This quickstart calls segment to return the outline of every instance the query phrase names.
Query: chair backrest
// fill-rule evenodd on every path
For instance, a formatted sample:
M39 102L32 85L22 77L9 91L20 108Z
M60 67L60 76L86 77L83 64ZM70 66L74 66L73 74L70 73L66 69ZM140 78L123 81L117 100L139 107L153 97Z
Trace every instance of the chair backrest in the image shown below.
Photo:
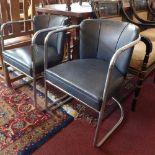
M139 31L138 27L132 24L125 22L113 21L101 19L99 20L86 20L80 24L80 57L81 59L94 58L103 60L107 61L111 61L110 60L117 49L130 42L134 40L138 37ZM130 52L126 52L122 55L120 57L116 63L116 67L118 68L121 73L126 74L128 65L132 54L133 48L128 50Z
M63 16L51 15L52 16L46 15L38 15L40 16L35 16L34 19L34 32L35 32L42 29L46 28L59 26L63 26L68 24L68 17ZM65 32L61 32L51 36L48 43L48 46L55 47L53 48L57 49L57 53L62 55L63 57L63 51L62 53L64 47L65 37ZM48 32L43 32L45 33L39 33L41 34L37 37L36 44L39 45L44 45L44 40Z

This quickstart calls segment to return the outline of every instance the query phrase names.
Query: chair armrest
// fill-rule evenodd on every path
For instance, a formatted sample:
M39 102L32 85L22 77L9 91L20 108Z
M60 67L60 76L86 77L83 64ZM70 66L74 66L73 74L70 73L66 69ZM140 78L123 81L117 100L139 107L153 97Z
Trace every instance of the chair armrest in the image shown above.
M20 23L18 24L28 22L33 22L33 20L31 19L27 19L29 20L24 20L14 21L10 21L2 24L0 28L0 34L1 40L1 44L4 48L4 39L8 39L13 38L18 36L22 36L21 35L19 32L17 36L17 34L15 35L12 33L11 37L8 33L7 36L5 33L4 35L5 28L9 25L16 24ZM27 35L29 33L30 34L32 34L33 30L29 30L28 33L27 32L24 33L23 31L22 35Z
M139 36L138 39L137 39L126 45L122 47L117 50L116 51L112 57L110 61L110 62L106 78L106 79L103 95L103 103L107 100L108 88L110 81L113 69L115 65L116 61L120 55L124 52L126 52L127 49L132 47L138 43L141 39L141 36ZM103 107L100 109L104 109ZM104 106L103 104L102 106Z
M56 33L65 31L73 29L76 29L80 27L80 25L72 25L68 27L63 26L65 27L61 28L60 28L52 31L47 34L44 41L44 69L47 69L47 54L48 56L47 52L48 54L48 48L47 47L48 41L51 35L55 34Z
M146 46L146 48L143 61L140 69L135 68L131 67L131 69L129 66L129 72L131 72L133 74L138 75L139 79L144 79L148 74L148 72L149 74L151 70L149 68L151 67L147 66L147 64L149 60L149 56L152 51L153 47L152 43L150 39L144 36L141 36L141 40ZM146 72L147 68L149 71Z
M64 27L65 26L57 26L55 27L47 28L39 30L36 32L34 34L32 38L31 45L31 49L32 53L31 51L32 55L32 58L34 66L35 64L35 54L36 56L35 45L37 44L36 41L37 39L42 33L47 32L47 34L50 33L50 32Z
M36 32L34 34L32 38L32 47L35 43L36 45L36 40L38 37L40 35L45 32L49 33L51 31L61 28L65 27L63 26L58 26L56 27L52 27L39 30Z
M141 41L143 41L145 43L146 47L146 53L144 58L143 63L141 70L142 72L146 70L147 65L150 53L152 52L153 46L151 41L149 41L151 40L144 36L141 36Z
M5 27L12 24L22 23L27 22L33 22L33 20L31 19L27 19L29 20L24 20L14 21L10 21L2 24L1 27L1 33L2 33Z

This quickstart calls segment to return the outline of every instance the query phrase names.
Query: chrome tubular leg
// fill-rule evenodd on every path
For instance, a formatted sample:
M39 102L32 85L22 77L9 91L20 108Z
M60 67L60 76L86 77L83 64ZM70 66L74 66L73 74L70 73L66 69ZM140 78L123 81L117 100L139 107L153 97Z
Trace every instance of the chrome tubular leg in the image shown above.
M47 107L48 108L49 108L56 105L56 104L60 102L67 97L69 96L66 94L65 95L56 100L53 104Z
M94 139L93 144L94 148L96 146L98 137L99 135L99 129L102 121L102 117L100 112L99 115L99 117L97 123L97 127L96 127Z
M73 98L71 97L69 97L64 100L58 103L54 106L53 106L49 109L54 110L55 110L67 102Z
M119 126L122 122L124 118L124 113L123 109L121 105L116 99L112 98L117 104L120 110L120 115L121 113L119 120L117 122L109 132L107 133L106 134L97 144L97 137L99 132L99 128L101 124L102 120L102 116L100 113L97 126L95 134L94 143L94 144L96 147L100 147L110 136Z

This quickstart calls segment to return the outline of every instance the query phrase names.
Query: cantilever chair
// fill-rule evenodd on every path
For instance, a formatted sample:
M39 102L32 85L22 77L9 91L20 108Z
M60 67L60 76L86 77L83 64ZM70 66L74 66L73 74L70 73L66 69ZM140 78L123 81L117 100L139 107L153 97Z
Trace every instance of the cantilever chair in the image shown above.
M4 47L5 36L2 35L2 42L3 58L3 62L5 73L5 79L7 86L12 87L12 83L26 76L30 77L33 81L34 95L34 102L36 107L36 76L42 72L43 72L44 66L44 39L47 33L51 30L56 29L62 27L67 24L68 20L68 18L64 16L60 16L52 15L53 16L45 15L41 15L39 16L35 16L33 20L34 34L32 40L31 46L22 46L17 48L9 49ZM65 37L65 32L61 32L49 38L48 47L49 52L48 55L49 66L53 66L61 62L63 58L64 47ZM18 76L12 79L9 74L8 67L9 65L15 69L16 69L22 73L21 77ZM11 24L15 24L23 22L24 21L18 21L14 22L11 22L3 24L1 31L4 35L3 31L5 26L7 26Z
M99 114L97 126L94 139L94 146L100 147L113 132L121 123L123 119L124 115L122 106L114 97L112 98L117 104L121 111L121 115L119 120L109 132L98 142L98 136L101 123L102 122L106 104L109 99L116 94L117 91L120 87L126 75L133 50L133 46L141 40L138 27L132 24L125 22L112 21L108 20L96 19L89 19L84 21L78 26L74 25L67 28L62 28L62 29L49 32L45 39L45 78L45 84L46 106L47 104L47 83L51 84L69 95L85 104L94 110ZM48 51L46 47L47 42L49 37L59 32L75 28L79 29L80 33L80 58L75 60L70 61L57 65L53 67L48 67L47 57Z

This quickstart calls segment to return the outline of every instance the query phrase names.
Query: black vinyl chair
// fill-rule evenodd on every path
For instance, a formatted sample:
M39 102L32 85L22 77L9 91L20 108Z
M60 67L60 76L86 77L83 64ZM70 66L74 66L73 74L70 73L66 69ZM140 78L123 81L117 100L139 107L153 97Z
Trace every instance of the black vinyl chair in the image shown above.
M120 87L126 75L133 50L133 46L141 40L138 27L132 24L125 22L120 22L107 20L97 19L89 19L84 21L78 26L72 26L51 32L48 33L45 40L45 84L46 106L47 104L47 83L51 84L69 95L85 104L89 107L96 111L99 115L94 140L94 146L100 147L121 123L124 117L123 109L121 105L114 97L112 98L117 104L120 109L121 113L120 119L118 121L106 135L98 142L98 136L101 123L102 122L106 104L109 99L116 94L117 91ZM68 30L75 28L79 29L80 35L80 58L75 60L70 61L57 65L53 67L48 67L47 57L48 53L46 46L49 37L59 32Z
M24 21L19 21L6 23L2 25L1 29L2 35L2 41L3 61L5 72L5 79L7 86L12 87L12 83L15 81L20 79L20 77L17 77L13 79L11 79L9 74L8 67L9 66L14 67L12 68L16 69L22 73L23 73L22 78L26 76L30 77L33 81L34 97L34 103L36 107L36 81L37 75L38 75L43 72L44 68L44 39L47 33L52 30L62 27L67 24L68 20L68 18L64 16L60 16L52 15L53 16L45 15L38 15L40 16L35 16L33 20L34 36L33 34L31 46L24 46L16 48L10 49L5 49L4 43L5 39L3 37L3 31L4 27L5 27L12 24L18 24L23 22ZM49 66L53 66L61 62L63 58L64 51L65 33L66 32L60 32L60 33L54 35L54 36L50 37L48 44L48 49L49 51L48 56Z

